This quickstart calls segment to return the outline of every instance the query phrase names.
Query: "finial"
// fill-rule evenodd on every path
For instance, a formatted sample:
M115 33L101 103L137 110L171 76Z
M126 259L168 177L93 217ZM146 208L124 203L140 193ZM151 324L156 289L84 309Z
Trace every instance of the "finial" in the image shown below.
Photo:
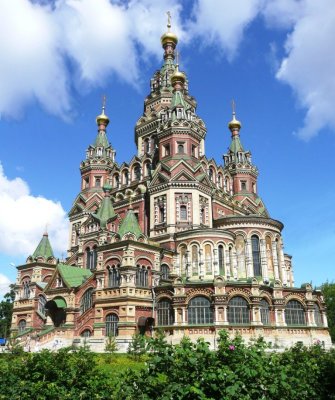
M45 227L45 231L43 235L44 236L48 236L48 223L46 223Z
M176 68L178 72L179 70L179 64L180 58L180 54L177 50L176 52Z
M233 99L231 103L232 105L232 119L229 123L228 125L229 129L233 132L236 132L237 134L241 127L241 123L236 119L236 105L234 99Z
M171 24L171 15L170 11L167 11L166 13L168 17L167 28L168 28L168 32L170 32Z
M102 98L102 114L105 114L106 98L106 95L103 95Z
M109 122L109 119L105 113L106 101L106 95L103 95L102 98L102 112L101 114L97 116L96 120L98 127L103 126L102 130L103 128L103 131L108 124Z

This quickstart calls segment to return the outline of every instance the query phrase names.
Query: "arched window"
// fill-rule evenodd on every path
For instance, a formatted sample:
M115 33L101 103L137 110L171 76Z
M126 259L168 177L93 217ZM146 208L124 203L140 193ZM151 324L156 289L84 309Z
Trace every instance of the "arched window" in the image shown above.
M317 326L323 326L322 316L320 310L319 306L316 304L314 304L314 316L315 322Z
M208 172L209 177L210 181L213 181L213 170L211 167Z
M110 314L106 316L105 331L105 335L108 336L118 336L118 323L119 319L117 315L115 314Z
M38 300L38 312L44 316L45 314L45 305L47 301L45 297L43 295L39 295Z
M167 299L162 299L164 300L160 300L157 304L157 312L158 326L165 326L172 325L174 322L174 316L173 309L171 301Z
M91 265L91 269L96 269L97 265L97 249L95 245L92 250Z
M219 245L218 248L218 257L219 269L219 273L220 275L224 275L224 249L223 245Z
M120 283L120 275L118 267L114 265L108 268L108 287L119 287Z
M261 276L261 269L260 250L259 240L258 236L254 235L251 238L252 249L253 267L254 272L254 276Z
M29 299L30 295L30 280L25 280L23 283L23 289L22 298L25 299Z
M185 221L187 221L187 206L185 205L180 205L180 220Z
M81 332L80 336L83 337L85 337L86 338L91 336L91 331L89 329L85 329L85 330Z
M160 204L159 205L159 222L161 223L165 222L165 207L164 203Z
M179 249L179 259L181 274L183 274L184 275L186 271L186 252L187 250L185 245L181 245Z
M213 314L210 302L206 297L198 296L191 299L188 306L188 324L206 324L213 323Z
M26 327L26 320L23 319L19 321L18 326L18 331L19 333L23 333L25 331Z
M80 308L80 313L82 314L84 313L92 307L93 301L93 289L91 288L84 293L81 299Z
M274 266L272 250L272 241L270 236L266 236L265 242L266 248L267 265L268 267L269 278L273 278L274 276Z
M136 180L140 180L141 174L140 168L138 165L134 167L134 179Z
M304 325L306 324L305 313L304 309L301 303L296 300L290 300L287 304L285 310L285 320L287 325Z
M146 140L145 138L144 145L144 151L145 153L149 153L150 151L150 142L148 137Z
M117 188L119 187L119 175L117 174L115 175L114 176L114 187Z
M249 307L247 301L242 297L236 296L238 297L234 297L229 301L228 306L228 320L230 324L249 324L250 322L250 318Z
M128 185L129 183L129 175L127 169L125 172L124 170L123 177L123 184Z
M162 279L167 279L169 278L170 270L168 265L164 264L162 266L161 264Z
M205 268L206 274L211 274L212 272L212 251L211 246L210 244L206 244L205 247Z
M260 309L261 321L263 324L264 325L269 325L270 323L270 314L269 303L264 299L263 298L260 302Z
M148 162L144 164L144 176L146 177L150 175L150 163Z
M143 265L142 267L138 265L137 267L136 276L136 286L144 287L148 287L148 270Z
M86 254L86 268L89 269L91 268L92 258L92 256L90 248L86 248L85 252Z
M191 251L192 263L192 275L198 275L199 271L198 266L199 268L198 257L198 253L199 255L198 248L196 245L192 245Z

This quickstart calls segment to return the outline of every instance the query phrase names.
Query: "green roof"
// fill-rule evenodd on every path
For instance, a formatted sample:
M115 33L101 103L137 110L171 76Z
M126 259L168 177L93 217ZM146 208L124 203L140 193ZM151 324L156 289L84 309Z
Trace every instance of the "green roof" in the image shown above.
M116 216L112 203L109 193L112 188L110 185L106 184L103 188L105 195L104 199L103 199L98 211L94 214L92 216L99 221L101 228L105 228L107 224L107 222L114 218Z
M70 287L78 287L92 275L92 273L90 270L72 266L70 266L62 264L58 264L57 268L61 276L66 284Z
M133 234L138 238L143 234L140 227L136 216L133 210L129 209L124 219L121 223L119 228L119 232L118 232L121 238L126 234L129 233Z
M244 152L244 150L241 142L240 139L239 135L235 135L237 136L233 136L232 141L230 146L230 150L235 154L238 152Z
M107 138L105 131L102 131L102 130L98 132L94 145L96 147L101 147L106 148L110 146L110 145Z
M48 238L48 234L46 233L44 233L42 238L40 242L37 247L32 256L34 258L43 257L46 259L48 259L50 257L54 257L53 251L50 243Z

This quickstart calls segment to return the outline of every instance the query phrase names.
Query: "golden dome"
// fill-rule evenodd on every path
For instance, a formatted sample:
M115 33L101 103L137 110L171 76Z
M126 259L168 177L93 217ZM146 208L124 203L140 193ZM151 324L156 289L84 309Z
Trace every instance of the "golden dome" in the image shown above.
M179 72L178 55L177 53L177 61L176 68L172 75L171 76L171 84L174 85L174 83L179 82L185 83L186 79L186 77L184 73L180 71Z
M231 121L229 122L228 126L231 131L236 130L236 129L239 130L241 129L241 122L236 119L235 116L235 112L233 112L233 117Z
M104 113L104 110L101 114L96 117L96 122L98 126L102 124L106 126L108 125L110 120L109 120L108 116Z
M165 33L161 36L161 43L164 48L164 45L170 42L174 43L175 46L178 42L178 39L176 35L173 33L169 31Z
M103 96L102 103L102 113L96 117L96 122L99 127L101 124L106 126L108 125L110 121L108 117L105 113L106 97L107 96Z

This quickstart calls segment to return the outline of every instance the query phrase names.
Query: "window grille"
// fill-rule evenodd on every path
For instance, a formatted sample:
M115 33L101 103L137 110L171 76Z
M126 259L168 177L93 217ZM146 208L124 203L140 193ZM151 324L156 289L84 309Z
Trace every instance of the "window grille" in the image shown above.
M187 206L185 205L181 205L180 208L180 220L187 221Z
M224 249L223 245L219 245L218 248L218 257L219 269L219 273L220 275L224 275Z
M105 335L108 336L118 336L118 325L119 319L117 315L115 314L108 314L106 318L105 331Z
M25 299L29 299L30 295L30 281L27 281L23 282L23 294L22 298Z
M165 299L160 301L157 304L157 312L158 326L163 326L172 325L174 322L174 317L173 308L170 300Z
M188 323L197 325L200 324L208 324L213 323L213 313L210 302L206 297L198 296L191 299L188 306Z
M260 250L259 240L258 236L254 235L251 238L252 250L253 264L254 276L261 276L261 269Z
M296 300L292 300L287 303L285 310L285 320L287 325L305 325L306 321L304 309L300 302Z
M45 297L43 295L39 295L38 300L38 311L43 315L45 315L45 305L47 301Z
M268 302L264 299L262 299L260 303L260 307L261 321L263 324L264 325L268 325L270 324L270 320L269 316L270 312L269 310L269 306Z
M120 283L120 274L118 268L119 267L113 266L108 269L108 286L111 287L119 287Z
M249 324L250 322L250 316L249 307L247 301L243 298L238 296L231 299L228 304L228 319L229 323L234 324Z
M21 333L25 331L26 327L26 320L20 320L18 325L18 329L19 333Z
M80 311L82 315L84 313L92 307L93 301L93 288L89 289L83 294L80 305Z
M142 267L138 266L137 268L136 275L136 286L144 287L148 287L148 271L143 265Z
M168 265L164 264L162 266L161 264L162 279L167 279L169 278L170 270Z

